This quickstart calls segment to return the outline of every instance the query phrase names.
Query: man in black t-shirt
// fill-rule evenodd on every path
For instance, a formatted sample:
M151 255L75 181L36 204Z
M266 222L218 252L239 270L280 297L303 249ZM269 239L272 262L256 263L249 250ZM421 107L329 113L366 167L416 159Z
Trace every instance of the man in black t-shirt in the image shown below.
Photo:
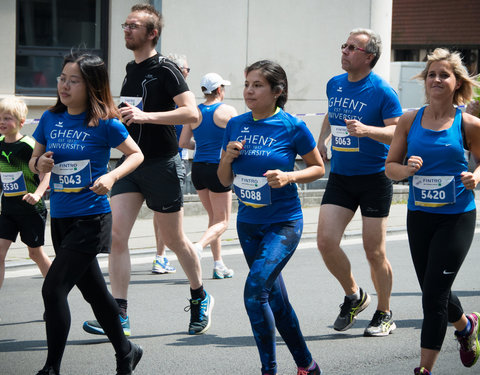
M120 317L126 335L130 335L129 319L127 315L127 296L131 266L128 245L130 233L139 211L145 199L148 207L154 211L154 217L166 246L175 253L190 283L191 296L190 305L191 317L188 334L201 334L207 331L211 323L211 312L214 302L214 298L203 290L200 262L192 244L183 231L183 199L181 182L184 177L174 125L195 122L199 119L194 95L190 91L179 69L174 63L160 55L155 49L162 27L162 18L152 5L139 4L132 7L131 12L123 25L126 47L134 52L134 60L127 65L126 74L121 91L121 110L122 119L132 137L140 147L145 157L144 163L132 173L116 182L111 191L111 205L113 218L112 249L109 258L109 270L112 292L120 307ZM85 331L95 334L105 334L97 321L86 321L83 327Z

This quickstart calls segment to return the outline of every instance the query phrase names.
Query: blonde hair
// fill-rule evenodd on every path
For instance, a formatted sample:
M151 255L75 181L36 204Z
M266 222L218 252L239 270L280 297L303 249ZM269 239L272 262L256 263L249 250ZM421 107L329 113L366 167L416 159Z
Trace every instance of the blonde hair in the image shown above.
M28 113L28 109L27 106L23 100L17 97L13 96L9 96L4 98L4 99L0 101L0 113L6 112L12 115L17 119L18 123L25 121Z
M450 66L458 82L461 82L461 86L455 91L453 99L453 104L457 105L466 104L471 100L474 93L473 91L474 87L480 87L480 83L476 81L476 77L470 76L467 69L462 61L460 53L443 48L437 48L427 56L427 63L423 71L414 77L425 82L431 65L435 62L442 61L446 61ZM425 89L426 100L429 104L429 98Z

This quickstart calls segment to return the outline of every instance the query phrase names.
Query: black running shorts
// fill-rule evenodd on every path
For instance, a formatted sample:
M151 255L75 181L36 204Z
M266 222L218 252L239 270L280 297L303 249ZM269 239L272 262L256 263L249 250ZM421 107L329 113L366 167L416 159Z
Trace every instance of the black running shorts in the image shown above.
M157 158L145 161L133 172L119 180L114 184L111 192L111 196L124 193L135 192L139 192L144 196L147 207L154 211L166 213L176 212L180 211L183 206L183 199L182 186L185 176L185 170L180 157L177 153L174 157L168 158ZM116 166L120 165L123 161L122 158Z
M199 190L208 189L213 192L220 193L227 192L231 190L231 186L226 187L221 184L217 175L218 163L193 162L192 167L192 171L191 176L193 185L197 191Z
M77 252L94 254L103 253L110 253L112 238L112 214L110 213L64 218L51 218L51 232L52 242L56 253L60 250L76 251Z
M39 247L44 245L45 229L47 214L47 210L41 212L23 215L0 214L0 238L15 242L19 232L20 234L21 241L29 247L34 248Z
M392 181L386 177L384 171L376 174L348 176L332 173L330 173L324 195L322 200L322 204L331 204L347 208L355 212L360 205L362 216L369 217L388 217L393 195L393 190Z

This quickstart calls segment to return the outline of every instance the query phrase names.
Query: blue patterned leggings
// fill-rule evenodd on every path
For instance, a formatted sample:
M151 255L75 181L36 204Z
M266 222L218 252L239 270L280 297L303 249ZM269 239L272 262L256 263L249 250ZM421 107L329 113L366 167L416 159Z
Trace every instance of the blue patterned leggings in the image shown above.
M312 358L301 331L297 317L288 299L287 293L281 272L296 249L301 237L303 226L303 219L292 221L268 224L252 224L237 222L237 229L240 242L250 270L246 280L244 292L244 302L251 324L254 336L259 352L262 365L262 374L276 374L277 368L276 358L275 327L277 328L293 357L298 367L306 367L311 363Z

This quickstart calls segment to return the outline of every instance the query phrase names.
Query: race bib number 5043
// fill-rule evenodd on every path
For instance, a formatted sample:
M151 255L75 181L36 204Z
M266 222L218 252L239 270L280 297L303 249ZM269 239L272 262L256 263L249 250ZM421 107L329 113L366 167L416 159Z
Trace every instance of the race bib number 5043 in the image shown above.
M52 171L51 180L54 191L70 193L78 192L90 185L92 181L90 160L77 160L75 161L66 161L55 165Z

